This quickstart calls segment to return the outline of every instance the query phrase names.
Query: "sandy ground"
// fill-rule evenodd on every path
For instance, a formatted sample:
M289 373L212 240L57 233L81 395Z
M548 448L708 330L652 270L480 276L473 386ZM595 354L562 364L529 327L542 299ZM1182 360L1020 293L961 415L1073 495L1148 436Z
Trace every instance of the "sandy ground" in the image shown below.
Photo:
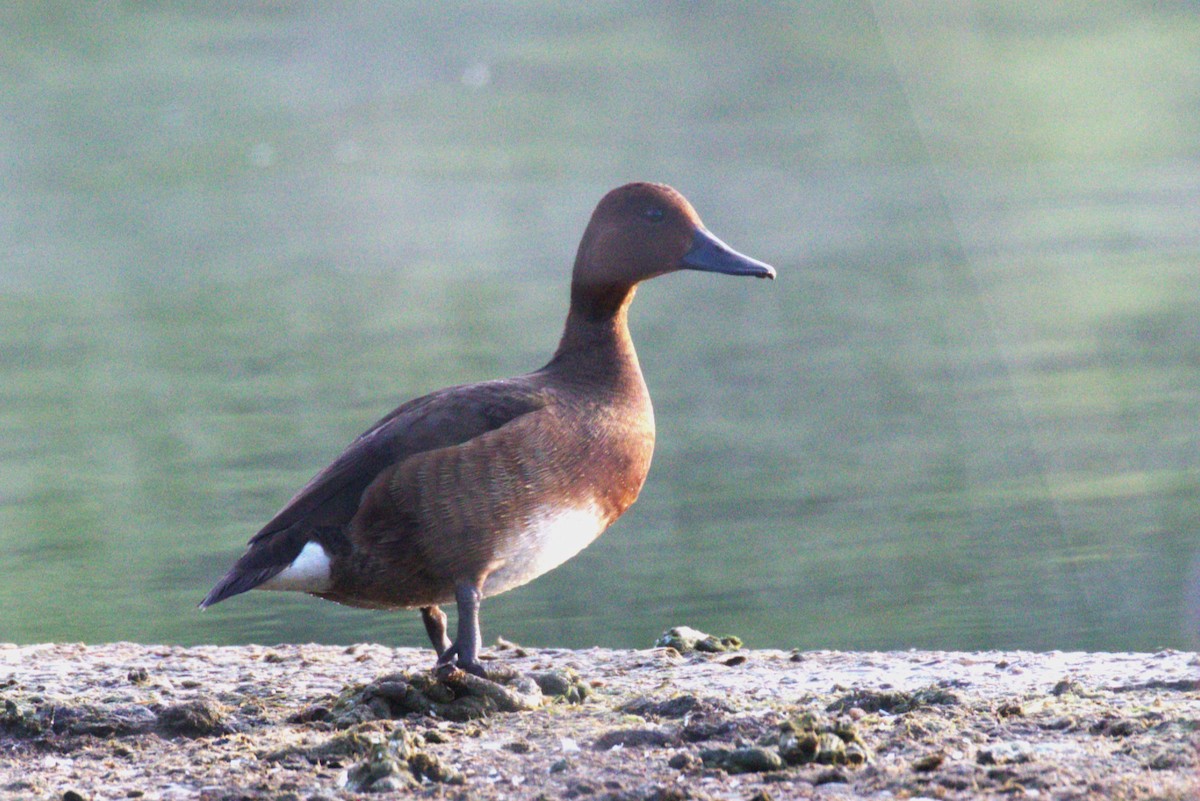
M469 677L440 683L430 677L431 651L376 646L176 647L122 644L0 646L0 797L38 799L332 799L337 798L604 799L989 798L1194 799L1200 789L1200 658L1191 653L921 652L878 653L743 651L681 653L669 646L646 651L489 649L489 672L506 678L496 685Z

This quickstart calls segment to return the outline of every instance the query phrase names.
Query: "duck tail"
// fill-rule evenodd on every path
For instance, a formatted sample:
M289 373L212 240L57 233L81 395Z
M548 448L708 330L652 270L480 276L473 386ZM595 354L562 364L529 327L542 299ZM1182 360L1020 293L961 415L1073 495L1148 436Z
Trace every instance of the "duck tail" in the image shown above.
M309 541L305 532L289 529L285 529L267 534L260 534L251 540L247 550L218 582L198 605L199 609L205 609L226 599L258 587L292 567Z

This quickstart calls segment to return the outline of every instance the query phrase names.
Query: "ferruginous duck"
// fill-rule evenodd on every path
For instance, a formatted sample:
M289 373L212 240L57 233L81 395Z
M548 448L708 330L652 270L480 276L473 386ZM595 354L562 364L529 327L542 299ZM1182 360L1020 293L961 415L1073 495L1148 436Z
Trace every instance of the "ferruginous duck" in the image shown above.
M736 252L708 231L688 201L676 190L661 184L632 183L610 191L598 204L583 235L575 259L566 324L556 352L543 368L522 376L445 388L401 405L352 442L340 456L299 491L249 542L248 548L199 605L204 608L251 589L300 591L347 605L370 608L419 608L441 670L459 668L481 676L479 611L481 600L524 584L565 562L592 542L635 501L649 471L655 436L652 406L627 325L627 313L638 282L684 269L773 279L774 268ZM458 609L456 638L451 642L441 605L454 601Z

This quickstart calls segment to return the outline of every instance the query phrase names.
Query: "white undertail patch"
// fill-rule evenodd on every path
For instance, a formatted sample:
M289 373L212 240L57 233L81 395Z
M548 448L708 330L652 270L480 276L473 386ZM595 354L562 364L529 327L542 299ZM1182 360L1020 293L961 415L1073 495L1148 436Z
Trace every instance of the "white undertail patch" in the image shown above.
M319 543L310 541L303 548L294 560L282 571L258 586L257 589L270 590L312 592L319 592L328 589L331 577L329 556Z

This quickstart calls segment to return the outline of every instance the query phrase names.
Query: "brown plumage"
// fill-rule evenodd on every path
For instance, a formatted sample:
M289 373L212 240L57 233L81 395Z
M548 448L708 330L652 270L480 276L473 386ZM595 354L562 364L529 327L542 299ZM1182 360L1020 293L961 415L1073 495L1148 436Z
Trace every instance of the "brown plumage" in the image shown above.
M654 441L653 411L627 326L627 311L639 281L684 268L774 278L774 269L731 250L705 230L688 201L668 186L636 182L609 192L599 203L582 237L573 270L569 313L559 347L546 367L523 376L448 388L405 403L359 437L332 464L309 482L250 542L246 552L200 604L203 608L255 587L303 591L349 605L378 608L420 608L441 666L458 667L480 674L478 610L480 599L514 588L557 566L590 543L635 501L648 472ZM439 603L459 604L457 639L451 644Z

